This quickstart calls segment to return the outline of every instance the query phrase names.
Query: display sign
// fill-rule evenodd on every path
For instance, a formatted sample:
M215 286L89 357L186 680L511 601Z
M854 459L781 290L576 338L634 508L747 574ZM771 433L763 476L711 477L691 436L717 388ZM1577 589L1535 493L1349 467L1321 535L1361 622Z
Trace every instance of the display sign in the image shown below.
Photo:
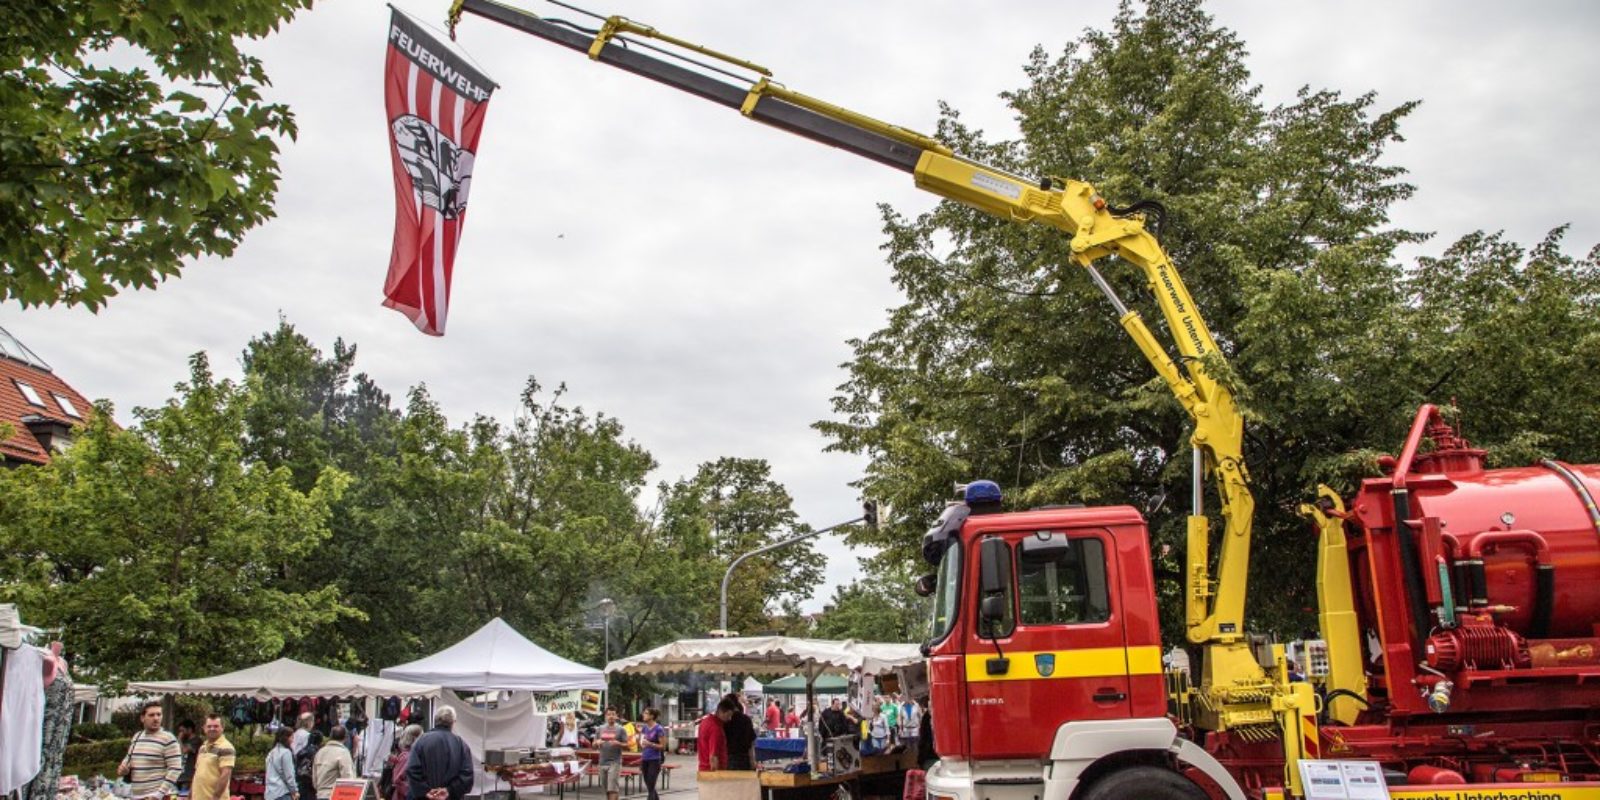
M578 712L582 706L582 700L580 690L571 690L560 692L534 694L534 703L537 713L549 715L555 715Z
M600 713L601 695L600 691L590 690L583 690L581 694L581 709L584 713L593 714Z
M1391 800L1380 764L1370 761L1311 760L1304 759L1298 762L1306 800Z
M376 800L376 795L373 789L371 781L363 779L341 779L336 781L330 800Z

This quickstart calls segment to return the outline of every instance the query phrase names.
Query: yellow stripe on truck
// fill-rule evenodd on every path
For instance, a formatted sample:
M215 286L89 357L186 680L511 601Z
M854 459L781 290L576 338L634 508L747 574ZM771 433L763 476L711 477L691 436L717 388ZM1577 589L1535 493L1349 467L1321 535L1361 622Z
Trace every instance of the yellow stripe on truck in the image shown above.
M1008 672L998 675L988 675L988 662L997 656L993 653L968 654L965 661L966 681L971 682L1061 679L1132 675L1158 675L1162 673L1161 650L1158 645L1127 648L1102 648L1048 651L1026 651L1006 652L1005 656L1009 661ZM1053 657L1048 674L1041 673L1041 655Z

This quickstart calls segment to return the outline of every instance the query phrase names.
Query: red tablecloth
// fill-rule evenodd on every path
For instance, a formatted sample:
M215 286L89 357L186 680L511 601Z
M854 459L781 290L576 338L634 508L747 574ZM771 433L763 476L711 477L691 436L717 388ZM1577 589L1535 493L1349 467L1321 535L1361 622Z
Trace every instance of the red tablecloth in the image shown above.
M553 764L537 768L527 767L506 767L499 770L499 776L516 788L529 788L538 786L569 785L576 784L583 776L590 762L585 760L574 762L576 766L558 770Z

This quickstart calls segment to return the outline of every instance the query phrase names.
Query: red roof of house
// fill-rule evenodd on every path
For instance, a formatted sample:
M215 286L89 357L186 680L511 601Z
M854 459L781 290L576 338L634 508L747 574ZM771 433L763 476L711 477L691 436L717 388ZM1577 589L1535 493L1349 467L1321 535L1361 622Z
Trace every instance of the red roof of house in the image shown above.
M11 459L37 464L49 463L50 454L30 431L23 418L34 416L47 418L70 426L81 423L90 412L91 404L85 397L48 369L5 355L0 355L0 423L8 423L14 429L10 438L0 443L0 459ZM43 405L34 404L24 393L22 385L30 387Z

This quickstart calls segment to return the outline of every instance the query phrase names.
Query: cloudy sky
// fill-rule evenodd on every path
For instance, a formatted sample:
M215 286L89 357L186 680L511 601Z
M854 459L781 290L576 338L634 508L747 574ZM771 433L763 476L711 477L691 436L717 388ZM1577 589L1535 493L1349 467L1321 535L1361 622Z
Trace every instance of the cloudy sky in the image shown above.
M337 336L359 344L358 366L396 396L423 382L457 423L478 412L509 419L527 376L570 386L569 401L616 417L662 463L655 479L671 480L718 456L763 457L795 495L801 519L821 527L854 515L861 459L828 453L810 424L827 416L851 337L868 336L899 301L881 257L877 202L914 214L933 205L903 174L744 120L733 112L587 60L576 53L480 19L464 21L459 42L499 84L482 137L446 337L431 339L380 304L394 209L381 84L388 8L373 0L320 5L256 48L300 123L299 141L285 143L277 218L251 234L232 260L199 262L157 290L119 296L102 312L0 306L0 322L88 396L111 398L121 411L161 403L185 373L185 356L206 349L222 372L236 374L243 344L284 316L326 350ZM1486 2L1219 3L1211 11L1248 43L1250 67L1268 105L1290 99L1301 85L1377 94L1381 108L1421 98L1390 155L1420 188L1396 213L1396 224L1437 233L1426 254L1476 228L1499 230L1530 244L1555 225L1573 223L1568 249L1583 253L1600 240L1593 204L1600 167L1590 128L1599 120L1600 7L1586 2L1543 2L1533 14ZM1087 27L1105 27L1116 10L1113 1L957 3L944 0L783 3L609 0L589 10L623 14L662 30L766 65L793 88L907 127L931 131L941 100L996 139L1015 129L998 93L1025 84L1020 67L1035 44L1055 52ZM811 606L858 572L853 555L838 542L825 542L832 572ZM447 0L399 0L397 6L437 25ZM557 7L521 0L539 13L572 17Z

